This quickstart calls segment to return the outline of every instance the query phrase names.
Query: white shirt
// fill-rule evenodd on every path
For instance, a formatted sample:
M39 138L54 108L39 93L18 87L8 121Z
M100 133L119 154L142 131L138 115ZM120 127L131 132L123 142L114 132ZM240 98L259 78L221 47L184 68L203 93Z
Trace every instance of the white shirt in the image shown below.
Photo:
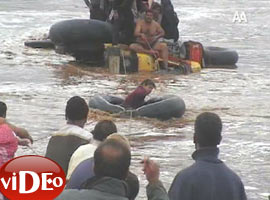
M73 135L89 141L92 139L92 134L88 131L78 126L70 124L67 124L59 130L57 132L52 134L52 136L64 136Z
M77 166L83 161L94 156L94 153L96 149L101 142L97 140L93 139L92 140L89 144L83 145L80 146L73 154L71 158L69 163L68 172L66 178L68 180L70 179L71 175Z

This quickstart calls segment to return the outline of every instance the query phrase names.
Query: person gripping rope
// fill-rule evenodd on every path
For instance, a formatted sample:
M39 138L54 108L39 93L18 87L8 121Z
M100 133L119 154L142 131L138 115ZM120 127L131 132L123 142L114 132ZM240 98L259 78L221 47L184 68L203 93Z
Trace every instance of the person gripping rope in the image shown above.
M124 107L127 109L131 108L133 109L137 109L137 108L146 104L145 100L144 100L146 96L150 94L152 91L152 90L156 88L155 84L152 80L148 79L146 79L131 93L127 96L122 105Z
M26 139L30 140L33 145L33 139L31 135L30 135L26 129L19 127L18 127L13 124L7 121L9 120L6 119L7 113L7 107L6 103L5 103L1 101L0 102L0 125L3 124L7 124L12 130L16 135L17 136L21 139Z

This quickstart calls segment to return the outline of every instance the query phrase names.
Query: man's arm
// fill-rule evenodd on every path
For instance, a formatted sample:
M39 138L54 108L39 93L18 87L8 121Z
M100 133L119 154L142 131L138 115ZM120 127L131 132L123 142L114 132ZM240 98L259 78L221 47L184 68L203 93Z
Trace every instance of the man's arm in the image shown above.
M158 164L147 158L143 161L144 166L143 170L147 179L149 183L147 186L147 194L148 200L169 200L169 198L165 188L164 187L162 183L159 179L159 175L160 173Z
M159 39L165 35L165 32L161 26L156 22L155 21L156 35L152 37L151 42L152 43L154 43Z
M141 33L141 28L142 30L141 25L142 27L142 22L143 21L139 20L138 21L136 24L135 31L134 32L134 36L137 37L141 37L143 35L145 35Z
M161 26L161 25L156 22L157 29L158 35L156 36L160 38L163 37L165 35L165 31L164 30Z
M20 128L21 127L16 127L16 126L8 122L5 123L13 130L13 132L20 138L26 138L30 140L31 142L32 143L33 143L33 139L26 129Z

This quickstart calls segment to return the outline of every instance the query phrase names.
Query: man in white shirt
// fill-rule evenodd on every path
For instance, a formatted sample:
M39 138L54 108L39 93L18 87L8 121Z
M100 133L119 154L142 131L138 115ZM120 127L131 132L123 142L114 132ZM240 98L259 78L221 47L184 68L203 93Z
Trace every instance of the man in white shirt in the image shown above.
M55 133L51 137L48 144L47 149L45 156L57 162L63 169L66 174L67 174L68 167L71 156L80 145L88 144L92 140L92 135L87 130L83 129L85 124L87 120L89 108L85 100L78 96L74 96L68 100L66 107L65 114L67 122L65 126Z
M99 122L98 122L95 127L93 131L91 132L93 135L93 140L88 144L80 146L73 154L70 160L66 179L69 180L74 169L83 161L94 156L94 153L99 144L107 138L110 134L118 132L116 126L112 121L108 120L103 120Z

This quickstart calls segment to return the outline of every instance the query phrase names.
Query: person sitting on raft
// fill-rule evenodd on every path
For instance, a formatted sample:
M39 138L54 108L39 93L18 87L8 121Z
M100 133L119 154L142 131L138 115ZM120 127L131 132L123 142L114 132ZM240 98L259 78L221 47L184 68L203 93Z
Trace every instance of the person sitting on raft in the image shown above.
M150 94L152 91L152 90L156 88L155 84L152 80L148 79L147 79L143 81L133 92L128 95L124 101L123 106L124 107L127 109L131 108L133 109L137 109L137 108L142 106L147 103L144 100L146 96Z
M136 38L136 43L131 44L129 48L134 51L140 53L144 53L152 55L156 58L160 56L163 60L163 67L164 69L168 69L168 48L166 43L159 42L159 39L165 35L165 33L160 24L153 20L154 16L153 10L149 9L148 9L145 14L145 15L144 19L140 20L137 21L135 30L134 35Z

